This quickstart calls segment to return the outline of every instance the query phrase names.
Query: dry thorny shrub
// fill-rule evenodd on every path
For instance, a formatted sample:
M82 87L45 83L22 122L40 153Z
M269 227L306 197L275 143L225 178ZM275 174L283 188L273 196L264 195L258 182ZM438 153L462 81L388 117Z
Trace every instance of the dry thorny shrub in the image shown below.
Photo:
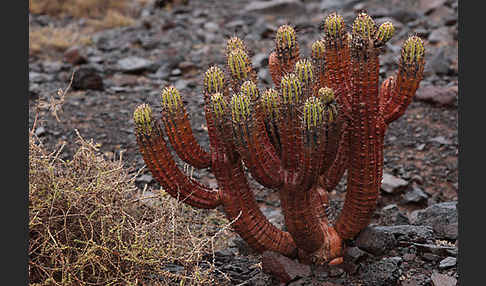
M118 159L108 160L99 152L97 144L86 140L78 133L78 148L71 160L62 160L60 155L63 148L49 152L35 134L35 123L29 133L29 276L31 285L171 285L175 283L187 285L209 285L215 283L217 271L214 266L214 250L226 245L230 223L216 210L198 210L175 200L162 191L138 191L133 181L136 175L130 175L123 165L121 153ZM64 99L67 89L58 93ZM177 267L181 272L169 271ZM63 104L53 100L51 104ZM216 282L224 285L224 279ZM51 106L51 111L57 109Z

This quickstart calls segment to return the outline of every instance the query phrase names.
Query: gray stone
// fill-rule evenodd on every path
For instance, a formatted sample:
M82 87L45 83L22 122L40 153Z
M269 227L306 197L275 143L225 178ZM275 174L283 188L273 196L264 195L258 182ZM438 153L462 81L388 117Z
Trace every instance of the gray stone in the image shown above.
M417 186L413 185L411 190L410 188L403 196L403 201L406 203L420 203L426 201L429 196L429 195L422 190L422 189Z
M409 224L409 221L407 216L401 212L396 204L390 204L382 208L380 218L380 224L385 225L398 225Z
M149 174L144 174L136 178L137 183L138 182L145 183L149 183L153 181L153 177Z
M167 64L160 66L155 73L150 75L150 77L160 79L168 79L170 75L169 65Z
M287 14L297 15L305 12L305 7L301 1L293 0L273 0L269 1L254 1L247 5L245 9L246 13L252 13L254 12L268 14L274 14L278 15Z
M415 98L416 100L431 103L435 105L442 106L452 106L456 103L457 99L457 87L447 87L431 85L423 85L425 86L420 86L416 93Z
M453 41L453 37L451 32L450 32L448 27L444 26L445 27L440 27L432 31L429 35L428 39L429 43L434 44L439 43L448 44L452 42Z
M211 22L208 22L204 23L204 29L209 32L213 32L213 33L219 30L220 28L217 23Z
M255 69L258 69L266 65L263 63L266 61L268 61L267 56L267 54L263 53L258 53L254 55L252 59L252 64Z
M155 63L151 61L143 58L137 57L128 57L126 58L121 59L117 62L118 68L119 70L123 72L130 73L139 73L152 69Z
M437 272L435 272L431 275L432 285L435 286L455 286L457 283L457 279L448 275L444 274L441 274Z
M431 142L433 142L438 143L442 145L448 145L452 144L451 140L449 140L442 136L439 136L432 138L428 141Z
M440 261L439 265L439 269L445 269L450 268L456 265L456 261L457 261L455 257L448 257Z
M180 79L178 80L174 83L175 88L180 91L186 89L188 85L188 80Z
M63 67L63 63L60 61L47 61L42 63L43 69L46 73L58 73Z
M171 76L178 76L182 75L182 73L181 69L177 68L175 70L174 68L171 72Z
M397 240L401 240L417 242L424 242L433 238L433 231L432 227L428 226L401 225L396 225L392 226L382 226L377 228L383 231L388 232L393 234Z
M356 240L356 246L363 250L371 253L374 255L380 255L387 252L393 248L397 245L397 241L392 233L388 231L382 227L376 226L368 226L359 234Z
M39 137L45 135L46 133L46 129L42 126L38 126L40 127L37 127L34 133L35 135Z
M442 47L437 48L434 53L431 53L429 57L425 56L429 59L425 66L424 75L430 75L434 74L441 75L448 74L451 68L452 56L453 51L448 47L440 46Z
M425 244L412 242L412 246L413 245L422 253L427 253L427 252L440 256L444 256L442 257L453 255L457 255L457 248L453 246L448 246L432 244Z
M348 260L354 263L358 263L360 259L367 256L366 252L362 250L358 247L349 247L347 248L346 249L344 257L346 261L347 260Z
M419 4L419 8L425 13L427 13L435 9L440 7L445 4L446 0L421 0Z
M384 172L381 186L381 190L389 194L395 193L405 188L408 184L408 182L400 178L399 178L387 173L385 173Z
M52 75L41 73L31 71L30 73L29 71L29 82L36 83L45 83L54 79L54 76Z
M453 201L449 202L445 202L432 205L422 210L417 210L412 212L410 218L412 224L417 225L423 225L432 227L437 236L441 238L450 239L457 239L458 235L458 224L457 201Z

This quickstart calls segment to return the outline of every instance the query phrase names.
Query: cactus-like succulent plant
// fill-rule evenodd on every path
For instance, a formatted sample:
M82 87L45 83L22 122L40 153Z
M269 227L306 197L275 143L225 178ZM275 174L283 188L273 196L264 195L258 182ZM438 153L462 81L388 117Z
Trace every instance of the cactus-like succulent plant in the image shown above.
M161 94L163 128L159 126L149 106L143 103L134 112L137 139L140 150L147 165L156 179L169 194L195 207L214 208L221 205L228 218L234 220L233 229L257 251L271 250L289 257L297 257L302 263L339 264L342 260L345 240L354 238L370 222L379 194L383 169L383 140L388 125L403 114L413 97L423 76L424 62L424 43L418 36L410 36L403 45L397 74L379 84L379 56L383 46L393 36L394 28L390 21L378 26L367 13L359 13L348 33L342 16L333 12L322 22L323 37L312 43L310 58L301 58L296 32L290 25L283 25L276 31L275 50L269 55L269 68L275 88L260 90L245 44L237 36L229 39L226 46L226 74L221 67L212 66L206 72L203 78L205 110L211 150L204 150L198 143L192 133L188 117L179 92L173 87L166 87ZM287 231L280 230L269 222L259 209L249 186L243 165L261 185L279 191ZM188 177L178 169L170 153L163 135L164 131L177 154L185 162L197 168L211 168L218 182L216 190L209 188ZM326 217L329 204L327 193L335 188L347 170L346 198L338 217L332 221Z

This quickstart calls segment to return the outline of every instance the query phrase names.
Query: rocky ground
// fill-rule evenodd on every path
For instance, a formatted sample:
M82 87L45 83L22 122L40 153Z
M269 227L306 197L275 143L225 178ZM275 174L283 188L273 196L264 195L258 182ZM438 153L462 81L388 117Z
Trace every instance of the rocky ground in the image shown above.
M379 23L391 19L397 31L381 57L381 73L382 79L396 71L401 44L408 35L417 34L426 41L426 61L425 76L415 98L404 115L390 125L385 140L384 178L380 200L373 223L350 244L344 264L339 267L311 269L304 267L292 274L290 285L457 285L458 220L456 207L458 196L458 0L358 1L354 0L300 1L296 0L246 1L224 1L208 0L176 5L169 9L161 7L164 1L156 1L144 7L136 25L102 31L92 35L92 45L73 47L57 57L45 58L29 56L29 127L33 125L36 101L47 98L68 85L72 71L77 71L59 121L49 114L44 115L35 132L47 146L54 148L66 142L63 154L66 158L72 156L77 128L83 137L101 144L101 149L110 159L121 155L127 167L135 172L145 165L137 149L131 117L136 106L144 101L159 111L159 93L165 85L174 84L183 94L195 135L204 147L208 148L201 93L203 72L212 64L224 65L223 51L226 39L233 35L239 35L253 51L252 60L260 79L260 87L270 86L271 79L267 69L269 51L273 48L274 33L279 25L288 23L297 28L299 41L305 56L309 55L309 45L320 36L319 23L332 11L339 11L349 26L359 10L364 9ZM278 284L257 265L261 257L252 253L236 235L231 247L217 252L216 263L231 278L234 285L273 285ZM256 196L264 212L274 224L281 226L282 220L277 193L256 186ZM29 15L30 25L64 25L66 21L43 15ZM159 187L146 169L136 182L141 186ZM215 184L214 177L205 170L195 170L193 176L210 185ZM338 206L345 196L343 181L330 196Z

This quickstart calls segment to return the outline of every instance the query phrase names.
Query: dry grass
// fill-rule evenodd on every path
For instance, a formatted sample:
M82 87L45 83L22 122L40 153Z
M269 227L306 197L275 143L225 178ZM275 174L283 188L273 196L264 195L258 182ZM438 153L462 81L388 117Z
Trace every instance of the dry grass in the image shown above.
M91 43L90 39L90 35L95 32L106 29L134 25L141 8L149 2L146 0L140 0L136 1L126 0L29 0L29 11L33 14L46 14L58 19L66 17L72 17L75 19L86 19L86 25L79 27L75 21L72 25L57 27L53 26L41 27L33 27L29 26L29 55L40 55L49 57L61 52L74 45L85 45Z
M48 151L34 134L37 119L29 134L29 285L215 285L228 284L223 281L216 281L216 271L211 256L214 250L226 246L227 237L231 235L229 223L220 212L195 209L177 201L162 191L138 191L134 184L135 176L131 176L124 168L121 153L119 159L107 160L92 141L85 140L78 134L78 149L70 160L61 160L62 146L57 150ZM48 109L57 117L69 86L65 91L60 89L55 99L38 105L39 109ZM170 265L179 265L182 270L177 273L168 271Z
M88 35L84 35L72 27L56 27L48 26L46 27L29 27L29 55L37 55L42 53L46 56L53 55L59 52L62 52L74 45L87 45L91 43L91 39Z
M134 9L140 4L145 4L147 1L119 0L41 0L29 0L29 9L32 14L47 14L53 16L61 16L59 17L71 16L75 18L88 18L86 19L102 18L106 15L108 11L115 11L122 14L134 16L138 11Z

